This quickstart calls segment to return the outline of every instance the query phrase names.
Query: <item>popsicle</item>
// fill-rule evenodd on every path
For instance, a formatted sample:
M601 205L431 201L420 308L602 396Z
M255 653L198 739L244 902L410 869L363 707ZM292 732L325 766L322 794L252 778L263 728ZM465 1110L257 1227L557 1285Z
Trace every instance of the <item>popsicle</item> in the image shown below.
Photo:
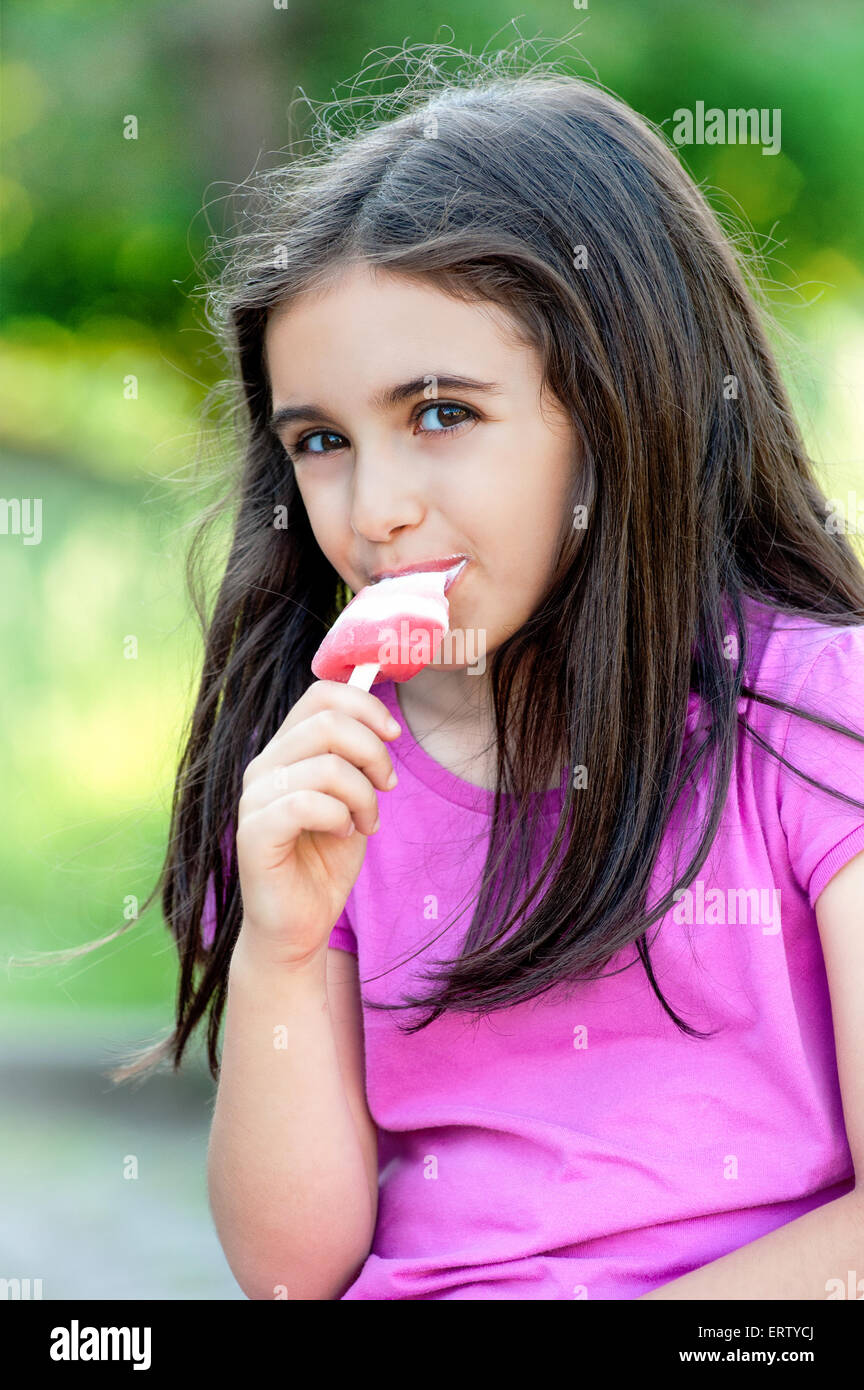
M313 673L320 679L338 680L368 690L375 681L391 680L399 682L408 680L432 660L449 628L449 607L445 592L446 581L462 567L462 561L447 571L428 571L386 578L366 586L348 603L323 640L311 663Z

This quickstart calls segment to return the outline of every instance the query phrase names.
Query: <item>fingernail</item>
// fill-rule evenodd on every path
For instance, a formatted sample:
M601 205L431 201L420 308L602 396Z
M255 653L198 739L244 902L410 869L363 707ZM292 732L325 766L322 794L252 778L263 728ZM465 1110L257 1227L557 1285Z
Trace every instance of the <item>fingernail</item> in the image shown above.
M374 824L372 828L372 833L376 833L380 826L380 814L376 819Z
M396 734L401 733L401 727L395 719L389 718L388 727L389 732Z
M398 777L394 769L388 779L386 785L386 789L392 789L398 783Z

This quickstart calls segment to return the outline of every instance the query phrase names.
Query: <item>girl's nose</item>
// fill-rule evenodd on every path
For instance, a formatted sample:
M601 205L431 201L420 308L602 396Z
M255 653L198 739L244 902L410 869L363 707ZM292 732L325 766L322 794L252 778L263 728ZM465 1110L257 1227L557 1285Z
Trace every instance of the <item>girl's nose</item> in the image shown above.
M425 511L425 505L417 482L410 479L404 457L388 456L385 451L376 448L374 456L361 459L358 451L353 472L350 522L353 531L371 544L386 544L393 532L416 525L421 521Z

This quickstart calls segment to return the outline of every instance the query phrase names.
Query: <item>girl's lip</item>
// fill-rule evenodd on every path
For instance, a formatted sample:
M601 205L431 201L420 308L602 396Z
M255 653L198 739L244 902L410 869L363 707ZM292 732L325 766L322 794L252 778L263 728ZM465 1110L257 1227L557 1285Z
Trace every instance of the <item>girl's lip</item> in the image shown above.
M419 562L395 571L383 572L373 575L370 582L374 584L386 579L401 577L411 574L420 573L451 571L445 584L445 594L460 575L468 561L468 556L462 554L436 559Z

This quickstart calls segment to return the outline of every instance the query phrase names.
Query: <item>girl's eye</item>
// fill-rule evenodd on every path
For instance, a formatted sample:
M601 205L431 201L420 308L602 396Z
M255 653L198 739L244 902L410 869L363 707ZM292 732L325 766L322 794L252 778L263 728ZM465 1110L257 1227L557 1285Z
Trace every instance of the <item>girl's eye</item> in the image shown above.
M418 418L421 418L431 412L438 412L453 411L462 412L464 416L476 419L476 413L469 408L455 403L439 403L422 408ZM423 428L420 433L449 433L469 421L463 418L432 429Z
M416 418L420 421L428 417L428 424L423 425L418 434L448 434L478 417L470 406L460 406L453 400L437 400L432 406L424 406ZM293 449L285 449L290 457L307 453L333 453L347 445L347 439L333 430L314 430L306 435L301 435Z
M303 438L299 439L293 449L293 453L332 453L334 449L340 449L344 440L344 436L336 434L336 430L315 430L313 434L303 435ZM323 441L331 441L338 438L342 443L336 443L322 442L321 448L311 448L311 442L314 438Z

